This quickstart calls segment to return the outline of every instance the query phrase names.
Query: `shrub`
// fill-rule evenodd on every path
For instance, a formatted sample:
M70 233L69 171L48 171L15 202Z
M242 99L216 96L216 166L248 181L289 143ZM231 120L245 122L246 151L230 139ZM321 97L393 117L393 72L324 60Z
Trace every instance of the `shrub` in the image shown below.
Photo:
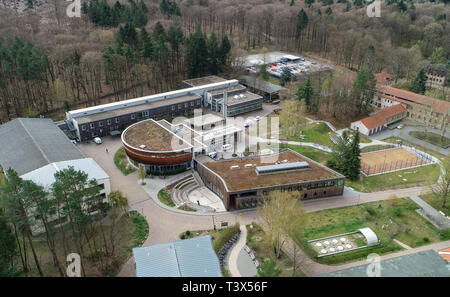
M403 211L404 210L400 207L393 207L392 210L392 214L397 217L401 216Z
M424 242L428 242L431 240L427 237L424 237L423 240Z
M371 207L366 207L366 211L372 216L375 216L377 214L375 210L376 209L374 209Z

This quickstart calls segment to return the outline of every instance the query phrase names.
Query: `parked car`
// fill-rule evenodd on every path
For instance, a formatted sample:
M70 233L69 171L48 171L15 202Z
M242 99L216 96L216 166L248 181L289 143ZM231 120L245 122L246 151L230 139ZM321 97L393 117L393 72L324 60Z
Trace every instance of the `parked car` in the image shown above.
M397 129L399 129L403 128L403 124L401 124L397 126Z
M222 149L223 147L223 151L227 151L231 149L232 148L231 144L227 144L223 145Z
M217 157L217 152L211 152L207 155L210 157L214 159Z
M77 144L76 140L72 140L74 139L70 140L71 141L73 145L77 145Z
M102 144L102 139L99 137L95 137L94 140L95 143L98 144Z
M256 116L255 119L257 121L259 121L261 119L260 116Z
M248 128L250 126L251 122L252 121L248 120L244 123L244 127Z

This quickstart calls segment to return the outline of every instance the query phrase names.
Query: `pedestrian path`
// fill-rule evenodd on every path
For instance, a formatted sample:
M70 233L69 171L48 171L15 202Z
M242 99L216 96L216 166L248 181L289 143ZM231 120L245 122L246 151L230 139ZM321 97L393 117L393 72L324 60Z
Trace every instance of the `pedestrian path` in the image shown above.
M241 274L238 268L238 262L239 254L246 244L247 232L246 226L242 224L240 227L241 232L240 237L237 243L235 244L230 253L228 267L230 272L233 277L241 277Z

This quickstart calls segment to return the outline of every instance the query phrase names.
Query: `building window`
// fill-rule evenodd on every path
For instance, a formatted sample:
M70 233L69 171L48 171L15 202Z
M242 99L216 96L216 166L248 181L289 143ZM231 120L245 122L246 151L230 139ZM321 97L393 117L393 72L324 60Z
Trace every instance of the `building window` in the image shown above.
M90 123L90 128L93 129L94 129L94 123Z
M115 118L115 122L118 123L119 123L120 119L119 118Z
M82 131L86 131L86 125L82 125L82 127L81 125Z
M178 104L178 108L180 111L181 107L181 104Z
M103 127L103 122L101 121L99 122L98 123L99 127Z
M133 120L135 119L135 115L133 113L131 116L132 121Z
M107 121L107 125L111 125L111 120L109 118Z
M176 110L175 109L175 106L174 105L171 107L172 111Z
M194 106L194 102L193 101L189 103L191 104L189 105Z
M185 103L184 106L186 109L188 107L188 103Z

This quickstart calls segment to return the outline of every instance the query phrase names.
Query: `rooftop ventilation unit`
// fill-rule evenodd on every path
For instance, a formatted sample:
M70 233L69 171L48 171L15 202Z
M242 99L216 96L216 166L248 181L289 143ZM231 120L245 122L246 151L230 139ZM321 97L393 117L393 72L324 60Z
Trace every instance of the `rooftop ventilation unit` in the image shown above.
M146 147L146 145L142 144L144 145L140 145L139 148L141 149L145 149Z
M229 168L233 170L234 169L239 169L239 165L234 165Z
M253 167L253 164L245 164L244 168L245 166L245 168L249 168Z
M310 168L308 163L303 161L303 162L282 163L273 165L260 166L256 166L256 170L257 174L267 174L292 171L309 169Z

